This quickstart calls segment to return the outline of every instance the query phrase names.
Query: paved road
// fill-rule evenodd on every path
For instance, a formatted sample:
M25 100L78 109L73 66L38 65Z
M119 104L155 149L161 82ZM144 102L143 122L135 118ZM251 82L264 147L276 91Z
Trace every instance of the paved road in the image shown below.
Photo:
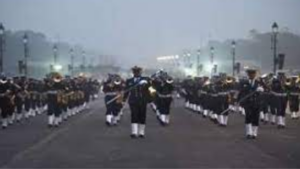
M21 124L16 125L4 131L0 131L0 164L1 168L102 168L135 168L139 167L168 168L182 168L193 167L197 168L206 167L227 167L268 168L300 168L300 121L288 120L288 127L284 130L278 130L275 126L267 125L262 125L260 132L260 137L256 140L249 141L244 138L244 131L243 118L240 114L235 114L230 117L230 125L226 128L218 127L208 120L183 108L183 101L177 100L172 109L172 114L171 125L167 127L161 127L158 123L153 112L149 108L148 113L148 122L146 139L142 139L134 140L129 137L130 126L128 109L125 110L125 115L121 123L118 127L107 128L104 124L104 114L105 110L102 100L93 103L90 110L74 117L58 129L48 129L46 126L46 116L42 115Z

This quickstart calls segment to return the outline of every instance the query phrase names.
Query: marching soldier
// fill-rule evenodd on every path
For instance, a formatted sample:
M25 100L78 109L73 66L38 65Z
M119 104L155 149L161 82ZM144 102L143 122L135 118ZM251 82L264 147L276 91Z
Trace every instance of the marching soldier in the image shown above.
M220 78L219 76L215 76L213 77L212 78L212 83L210 83L210 89L208 93L209 93L209 103L208 101L209 109L209 114L210 118L213 122L217 124L218 122L218 112L220 112L219 98L218 91L218 87L220 84Z
M62 102L62 92L64 89L64 87L62 81L62 76L58 73L53 73L52 75L52 79L49 79L49 80L46 87L47 87L48 106L48 126L51 127L53 126L58 127L61 120L60 121L60 117L62 112L61 106Z
M75 107L75 91L74 93L75 86L74 79L69 79L67 86L68 85L67 87L69 91L68 98L67 96L68 100L67 111L67 116L68 118L74 115L75 113L74 109Z
M66 79L64 79L62 83L63 83L64 89L62 90L61 103L60 108L61 106L62 113L60 117L60 121L61 123L63 119L65 122L68 118L70 113L69 112L69 105L70 103L69 96L71 93L70 89L69 82L66 77Z
M218 96L219 94L219 105L220 109L218 115L219 118L218 119L219 125L225 127L227 126L228 120L229 111L225 111L228 109L231 102L232 97L230 92L231 92L233 85L233 78L229 77L226 77L220 85L219 87L219 91Z
M89 95L90 97L89 93L88 88L86 84L86 78L85 74L81 73L79 76L78 81L78 96L79 100L78 105L78 112L83 112L83 110L84 110L88 107L89 99Z
M12 117L14 110L14 100L15 94L14 96L15 89L13 85L8 81L7 77L3 74L1 74L0 81L0 106L2 121L2 128L4 129L8 127L9 122L12 123L11 119L10 118Z
M283 74L279 74L276 78L273 79L271 88L272 100L271 112L272 114L272 124L275 124L276 122L276 116L277 118L277 125L279 129L285 128L285 118L287 103L287 97L288 99L286 88L285 79Z
M122 101L123 103L122 93L124 86L124 84L122 80L119 75L109 75L109 77L105 83L104 81L103 88L103 92L105 93L105 97L106 111L106 125L108 126L117 125L117 124L120 119L120 112L122 108Z
M95 79L91 81L92 89L92 99L94 100L98 98L99 91L100 87L100 83Z
M183 90L182 90L184 94L185 100L185 107L189 109L191 109L193 105L192 105L191 101L192 103L192 91L191 91L193 84L193 80L191 76L188 76L187 79L186 78L183 82Z
M37 80L39 81L36 81L36 88L35 93L36 91L36 108L35 110L37 114L42 114L44 110L43 103L43 99L44 85L42 81L41 80Z
M296 76L297 77L292 77L290 81L290 85L287 86L289 86L288 89L290 93L289 94L289 106L291 113L291 117L292 119L296 119L299 118L298 114L297 114L299 111L299 102L300 90L299 81L300 83L300 78ZM287 83L289 83L288 81Z
M156 96L157 110L159 111L159 115L158 118L162 125L168 125L170 121L170 107L173 100L172 95L172 93L174 89L173 82L173 78L169 76L166 72L161 72L154 86L153 85L155 92L156 90Z
M20 122L23 117L23 106L25 98L24 91L24 84L21 78L20 77L16 77L14 80L15 85L18 86L17 91L16 89L16 94L14 102L15 102L16 108L16 118L17 122Z
M209 78L208 77L204 77L202 88L200 92L201 93L200 97L201 96L203 112L203 117L206 118L210 113L210 102L211 102L210 100L211 82Z
M260 83L264 90L264 92L261 92L260 97L260 117L261 121L265 123L265 124L269 122L270 116L270 109L272 102L272 96L270 92L271 88L271 84L270 83L273 76L272 74L264 74L260 79Z
M226 80L226 86L228 94L229 94L227 102L228 102L229 107L230 111L228 112L235 112L237 111L237 107L236 105L237 101L238 87L238 83L236 78L232 77L228 77ZM224 113L224 124L227 125L228 121L228 113Z
M240 92L238 96L238 101L242 106L245 110L245 114L246 132L246 138L249 139L254 139L258 136L259 116L259 92L260 92L264 91L262 87L260 87L259 82L256 78L256 69L248 69L247 71L248 79L246 80L242 80L240 83Z
M24 86L24 92L25 96L24 94L25 98L24 101L25 117L27 120L31 115L31 99L29 89L29 82L27 78L24 83L25 83Z
M29 85L28 89L30 94L30 110L31 114L29 114L33 117L35 117L37 114L36 110L37 106L37 91L35 90L37 90L36 86L37 88L36 81L34 79L30 79Z
M195 87L195 91L193 92L195 92L196 108L196 112L200 114L203 113L203 108L202 104L203 100L201 90L202 92L203 83L203 79L205 78L201 77L197 77L195 83L196 83Z
M134 138L141 137L139 138L144 138L145 136L146 113L147 109L147 105L150 99L150 94L149 90L150 84L150 78L146 77L143 77L141 74L142 68L136 66L132 68L133 73L133 77L127 80L126 83L124 101L128 100L129 105L131 112L131 137Z

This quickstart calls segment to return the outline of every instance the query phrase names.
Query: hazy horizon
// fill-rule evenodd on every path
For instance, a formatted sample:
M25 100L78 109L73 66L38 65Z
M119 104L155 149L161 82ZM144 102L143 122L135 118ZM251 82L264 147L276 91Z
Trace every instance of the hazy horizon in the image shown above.
M12 30L31 30L43 33L53 41L63 41L73 44L81 44L86 48L94 50L100 53L115 55L120 57L120 61L127 65L146 62L157 56L178 53L185 49L194 49L205 44L208 40L220 40L246 38L249 34L249 30L255 29L261 32L265 32L270 31L271 24L275 21L278 23L281 29L289 28L290 31L299 34L300 30L300 22L296 22L300 13L299 9L300 1L296 0L185 0L127 0L123 1L117 0L19 0L0 0L0 22L3 22L6 28Z

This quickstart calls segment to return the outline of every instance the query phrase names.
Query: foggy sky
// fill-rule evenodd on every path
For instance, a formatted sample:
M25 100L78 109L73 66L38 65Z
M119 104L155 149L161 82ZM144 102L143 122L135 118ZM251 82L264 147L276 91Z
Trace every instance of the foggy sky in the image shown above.
M87 48L95 50L101 53L116 55L120 57L119 62L123 62L130 65L147 61L151 58L161 55L167 55L179 53L183 49L189 49L204 45L209 39L222 40L236 38L247 38L249 30L254 28L262 32L270 31L270 26L274 21L278 22L281 27L288 27L291 31L299 34L300 30L300 24L299 20L300 12L299 8L300 4L300 0L0 0L0 22L4 23L7 29L16 30L32 30L44 33L54 41L60 40L75 44L82 44Z

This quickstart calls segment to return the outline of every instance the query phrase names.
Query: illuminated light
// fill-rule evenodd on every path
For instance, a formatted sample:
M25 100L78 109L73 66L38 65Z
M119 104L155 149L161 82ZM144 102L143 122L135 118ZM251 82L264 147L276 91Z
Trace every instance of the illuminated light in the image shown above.
M23 39L23 43L26 44L28 43L28 38L27 34L24 34Z
M273 33L278 33L278 29L279 27L277 23L275 21L272 26L272 29Z
M188 68L185 68L184 71L185 75L188 76L195 77L196 76L196 72L192 69Z
M156 91L152 86L148 88L149 92L152 94L156 93Z
M180 57L177 55L171 55L167 56L160 56L155 59L158 61L165 61L178 59Z
M210 72L211 72L214 66L213 64L207 64L207 66L205 66L205 71Z
M208 80L203 84L205 85L209 85L211 83L210 80Z
M54 65L54 67L53 67L55 71L60 71L64 68L63 67L62 65Z
M78 76L83 78L87 75L84 74L86 73L80 72Z
M244 66L244 69L249 69L249 66Z

